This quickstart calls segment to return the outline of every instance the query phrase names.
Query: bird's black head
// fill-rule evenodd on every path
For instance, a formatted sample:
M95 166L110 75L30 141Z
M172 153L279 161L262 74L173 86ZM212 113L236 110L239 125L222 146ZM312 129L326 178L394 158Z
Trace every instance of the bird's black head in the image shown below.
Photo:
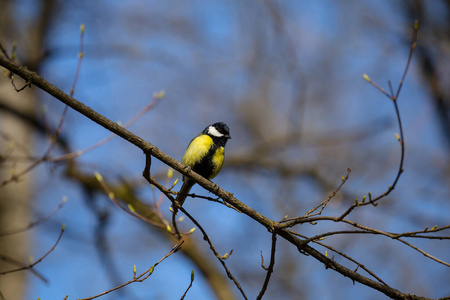
M219 139L223 141L223 145L225 145L226 141L229 139L231 139L229 127L224 123L222 122L219 122L212 124L205 128L202 134L206 134L210 136L214 139Z

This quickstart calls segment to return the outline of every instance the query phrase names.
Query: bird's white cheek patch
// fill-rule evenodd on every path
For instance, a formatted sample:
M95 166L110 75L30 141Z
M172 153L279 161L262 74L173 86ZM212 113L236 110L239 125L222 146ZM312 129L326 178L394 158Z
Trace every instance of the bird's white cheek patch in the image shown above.
M213 126L210 126L208 129L208 133L213 136L217 137L221 137L225 135L221 133Z

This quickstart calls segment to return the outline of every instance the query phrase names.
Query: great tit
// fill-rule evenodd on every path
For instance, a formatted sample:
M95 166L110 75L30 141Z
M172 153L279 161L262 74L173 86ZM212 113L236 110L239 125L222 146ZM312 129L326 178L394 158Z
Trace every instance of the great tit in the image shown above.
M182 159L182 163L190 167L194 171L200 175L208 179L212 179L218 175L222 168L224 160L224 148L227 141L231 139L229 127L224 122L218 122L208 126L190 142ZM183 176L183 184L175 200L181 206L182 206L190 190L195 183L195 182L187 177Z

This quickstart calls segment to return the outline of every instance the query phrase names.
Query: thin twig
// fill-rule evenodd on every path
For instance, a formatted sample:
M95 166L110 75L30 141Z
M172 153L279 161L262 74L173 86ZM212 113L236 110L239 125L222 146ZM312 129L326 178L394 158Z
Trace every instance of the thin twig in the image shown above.
M88 147L84 149L75 151L76 152L69 153L56 157L47 159L50 161L56 162L75 158L85 154L96 149L105 144L117 136L117 135L113 133L107 137ZM124 124L123 128L127 128L134 123L146 113L156 106L162 98L161 93L155 93L152 98L150 102L140 111L137 114Z
M382 279L375 275L375 274L362 264L357 261L344 253L330 246L316 240L313 241L313 242L326 248L334 252L357 265L357 267L361 268L378 281L386 286L388 286ZM306 239L307 239L307 237L297 233L289 230L290 233Z
M181 235L178 229L177 223L176 221L176 217L178 208L176 207L174 207L174 211L172 213L172 225L174 229L174 233L177 238L177 239L181 239Z
M162 228L166 228L166 225L150 220L144 216L143 216L135 211L130 205L129 208L133 209L132 211L123 207L116 198L114 193L113 193L100 174L96 172L94 175L97 180L100 184L101 186L104 190L108 197L115 205L128 214L145 222L152 225Z
M203 238L208 244L211 250L222 265L226 272L228 277L232 280L240 292L244 299L248 299L246 295L241 286L237 280L232 274L230 270L228 268L225 262L225 258L229 257L230 256L226 254L222 257L216 250L205 230L202 227L183 207L178 208L197 226L202 233L203 234Z
M351 170L352 169L348 168L347 173L345 177L342 177L341 184L332 192L330 196L321 203L312 209L305 213L305 215L301 217L289 218L284 219L279 222L281 223L290 222L299 219L304 219L308 217L316 216L317 215L321 215L322 212L330 200L340 191L341 187L345 184L349 177ZM317 208L321 207L320 211L316 213L312 214L310 214L319 209Z
M0 260L19 267L27 267L28 265L24 263L7 256L0 254ZM28 268L29 271L44 282L47 283L48 283L48 279L47 279L41 274L36 270L33 268ZM1 296L0 299L2 299Z
M194 277L194 272L192 269L190 283L188 287L180 299L181 300L183 300L187 294L187 293L191 287L192 287L195 276Z
M331 199L338 193L341 188L346 182L348 180L351 169L349 168L347 168L347 173L345 177L342 177L341 183L332 193L329 197L320 204L305 214L305 217L309 216L309 215L320 207L321 207L320 211L313 215L321 215L322 212Z
M35 265L39 263L43 260L55 249L59 242L63 234L65 229L65 225L63 224L59 235L55 243L51 248L50 250L46 252L43 256L33 263L22 267L20 268L10 270L2 272L0 272L0 275L16 272L33 268Z
M273 272L274 267L275 263L275 254L276 248L277 236L276 232L273 232L272 235L271 254L269 266L266 270L267 270L265 279L261 290L259 294L256 299L261 300L267 288L271 275Z
M68 200L64 197L62 201L58 204L58 206L54 208L51 212L35 221L30 223L27 225L23 227L9 230L2 232L0 232L0 237L1 237L18 233L23 232L30 229L35 226L39 225L47 220L63 207L63 206L67 201Z
M413 30L413 35L409 55L406 66L401 79L395 95L391 92L391 94L388 93L373 81L364 73L364 79L367 81L380 91L391 100L394 106L398 123L400 134L398 138L401 148L401 154L399 166L396 177L393 182L384 193L374 198L369 194L369 201L364 203L358 203L354 204L347 209L338 219L343 219L349 214L357 207L363 206L371 204L376 206L376 202L390 194L395 188L401 175L404 171L403 167L405 154L405 141L400 114L398 106L398 99L408 71L410 65L412 60L412 56L417 45L417 40L418 22L419 21L415 20ZM391 91L393 91L392 87L389 80L389 86Z
M138 276L134 273L133 279L120 285L106 291L97 295L85 298L79 299L76 300L90 300L103 296L128 285L135 282L142 282L152 275L155 267L168 257L180 250L181 246L184 242L183 240L180 244L176 244L168 253L157 262L144 272Z
M84 38L85 26L86 25L82 24L80 26L80 41L79 45L78 62L76 70L74 79L69 95L72 96L74 95L75 88L78 81L79 74L81 69L81 63L84 56Z
M418 24L418 20L415 20L414 23L413 27L412 40L410 51L406 67L400 82L397 92L395 96L395 100L397 100L399 96L400 92L407 74L414 51L417 45Z

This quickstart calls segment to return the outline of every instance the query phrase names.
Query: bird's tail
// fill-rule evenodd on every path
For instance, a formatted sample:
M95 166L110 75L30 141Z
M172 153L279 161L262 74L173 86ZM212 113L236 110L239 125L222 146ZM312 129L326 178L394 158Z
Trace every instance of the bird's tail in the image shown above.
M183 182L183 184L175 200L181 207L186 199L187 195L192 187L195 183L194 181L187 179Z

